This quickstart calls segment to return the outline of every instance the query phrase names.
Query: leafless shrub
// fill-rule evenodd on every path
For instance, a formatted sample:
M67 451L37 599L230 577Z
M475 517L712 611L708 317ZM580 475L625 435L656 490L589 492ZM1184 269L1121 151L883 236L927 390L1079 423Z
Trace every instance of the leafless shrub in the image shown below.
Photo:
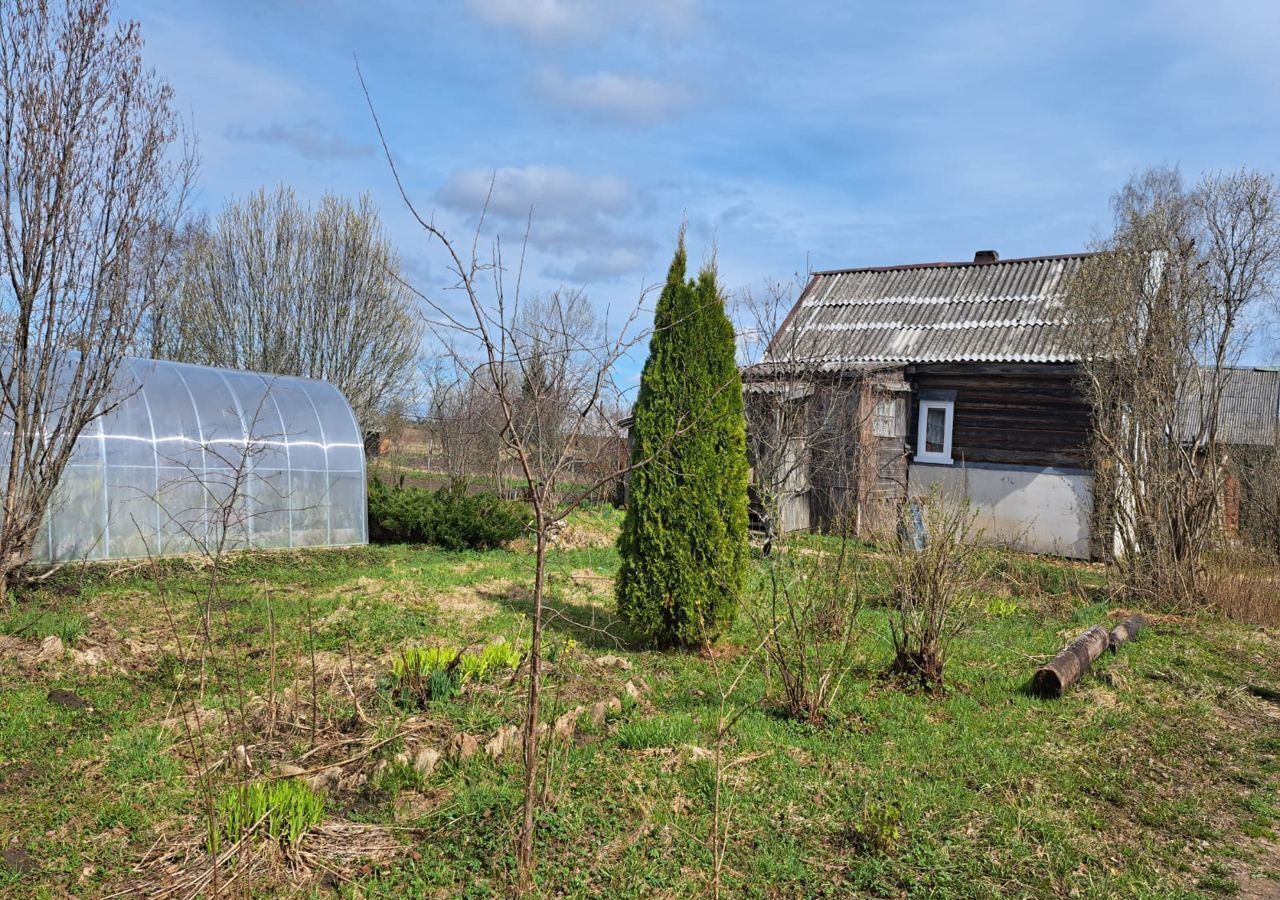
M764 636L770 676L777 676L787 714L792 718L818 725L823 724L858 661L859 615L863 605L861 581L847 531L842 531L836 549L823 545L801 548L791 545L777 551L765 566L765 596L752 614Z
M1116 227L1069 285L1067 306L1075 322L1083 388L1095 411L1092 449L1099 534L1114 535L1114 555L1123 588L1138 602L1167 609L1197 607L1204 599L1203 558L1221 534L1220 505L1227 454L1219 434L1220 412L1231 369L1249 340L1249 310L1271 294L1280 257L1280 197L1271 178L1247 171L1208 176L1188 191L1175 170L1153 169L1134 178L1114 199Z
M494 490L500 492L510 468L504 456L501 439L501 409L490 394L482 389L480 382L473 378L470 367L459 363L460 355L446 354L432 360L427 373L428 407L423 426L432 451L428 461L435 470L445 472L451 484L463 487L479 474L493 479Z
M148 531L135 523L147 553L146 559L177 650L180 680L190 668L199 671L191 692L178 692L184 741L196 766L195 781L209 834L218 833L217 800L226 785L237 782L244 787L253 773L251 750L263 737L250 719L250 695L246 684L247 648L240 639L223 596L228 555L248 545L253 518L270 516L290 507L292 500L259 475L255 463L286 436L263 431L264 405L270 401L268 389L254 409L245 410L243 440L203 441L199 446L200 465L192 464L189 453L165 460L176 473L161 485L153 500L165 518L166 529L182 534L203 563L201 583L193 595L199 622L198 637L190 642L180 623L185 617L185 598L176 596L155 547L146 546ZM224 699L219 720L228 755L222 757L203 727L202 716L210 692ZM270 681L268 741L273 735L276 722L276 638L273 615L269 631ZM229 860L213 852L203 870L215 896L224 887L222 870ZM200 506L175 510L163 497L199 496ZM312 744L319 712L314 697L316 675L312 666ZM238 862L230 866L228 880L236 877ZM248 835L234 835L237 846ZM314 649L314 634L308 644Z
M1233 448L1233 460L1239 473L1241 490L1239 531L1240 537L1246 544L1280 560L1280 445L1265 447Z
M975 512L965 500L952 498L935 487L927 496L904 505L897 540L891 545L890 568L892 591L889 615L890 637L894 652L892 671L929 689L943 686L945 665L951 642L971 624L974 612L974 594L983 577L981 561L985 552L976 545Z
M705 651L716 685L718 708L712 740L713 749L711 761L713 778L712 817L710 840L712 856L712 896L718 900L722 892L727 855L734 836L736 801L728 775L732 770L753 762L760 754L746 754L733 757L728 755L736 726L747 712L759 706L761 698L751 702L740 700L738 694L748 673L753 669L766 645L775 634L767 631L753 649L740 660L735 671L725 671L713 645L707 645Z
M0 597L14 572L29 561L38 528L82 431L121 399L111 397L122 358L136 342L156 273L164 267L194 167L191 153L170 154L181 131L169 86L143 66L141 33L135 21L111 25L111 0L67 0L49 3L11 0L0 7L0 251L7 289L0 296L0 318L5 334L0 347L0 468L5 483L0 517Z

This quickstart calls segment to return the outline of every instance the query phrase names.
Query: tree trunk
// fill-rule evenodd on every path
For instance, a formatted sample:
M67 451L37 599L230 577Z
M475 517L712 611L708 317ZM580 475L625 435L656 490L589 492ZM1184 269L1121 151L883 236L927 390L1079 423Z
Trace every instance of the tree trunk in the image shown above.
M529 655L529 685L523 744L525 769L523 816L517 855L520 894L532 892L534 859L533 852L536 804L537 744L537 728L539 716L541 639L542 635L542 610L545 575L547 524L540 509L535 509L535 519L537 526L535 581L534 585L532 634Z
M1140 614L1135 614L1112 630L1108 637L1108 649L1113 653L1117 651L1118 647L1132 639L1141 630L1147 625L1145 617Z
M1055 658L1035 672L1031 685L1032 693L1043 699L1057 698L1097 659L1108 646L1108 632L1100 626L1093 626L1069 643Z

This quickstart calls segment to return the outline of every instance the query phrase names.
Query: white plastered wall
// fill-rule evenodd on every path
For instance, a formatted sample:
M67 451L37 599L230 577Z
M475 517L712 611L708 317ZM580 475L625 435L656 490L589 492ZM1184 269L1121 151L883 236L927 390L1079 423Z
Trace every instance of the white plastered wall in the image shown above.
M1036 470L911 464L909 468L909 491L914 496L926 494L934 483L950 495L967 497L976 510L975 527L981 530L985 541L1026 551L1086 559L1090 558L1090 524L1092 512L1092 475L1056 470Z

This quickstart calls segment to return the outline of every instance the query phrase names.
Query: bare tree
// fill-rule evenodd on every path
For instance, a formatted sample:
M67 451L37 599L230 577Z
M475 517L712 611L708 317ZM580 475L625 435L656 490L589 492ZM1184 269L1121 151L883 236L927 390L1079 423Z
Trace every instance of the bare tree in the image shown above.
M1280 251L1280 198L1272 178L1245 171L1204 177L1194 189L1187 189L1175 169L1152 169L1134 178L1114 199L1115 229L1073 279L1066 302L1075 324L1083 387L1094 408L1094 493L1100 533L1114 535L1114 554L1126 590L1143 601L1177 608L1200 603L1202 558L1219 533L1225 454L1218 433L1222 401L1233 366L1250 338L1250 308L1273 292Z
M176 346L182 321L182 283L186 260L198 242L207 238L207 223L201 218L180 224L176 229L155 227L146 237L143 245L146 252L157 254L153 265L146 267L142 287L145 311L132 351L135 355L158 359L166 356L171 348Z
M852 535L875 528L861 513L871 505L875 484L885 475L883 461L901 457L901 444L875 434L875 415L886 396L876 368L835 368L809 356L796 331L784 328L796 284L768 282L761 292L745 291L740 298L746 359L764 355L745 366L744 385L756 512L765 534L765 598L750 612L758 633L763 634L770 684L776 678L787 715L816 725L825 722L858 660L859 614L863 606L860 579L848 546ZM787 545L786 532L796 529L823 529L840 536L836 547L825 544L795 552ZM904 411L898 409L891 418L895 429ZM893 395L887 395L892 406L901 404Z
M315 208L302 205L292 190L282 185L271 193L261 189L242 202L228 204L208 229L195 232L184 265L180 312L165 333L162 355L184 361L323 379L336 385L350 401L363 428L374 429L380 413L412 389L422 330L410 293L403 283L398 257L384 232L377 209L366 195L354 202L328 193Z
M511 461L503 446L504 415L492 392L486 390L482 380L475 377L474 363L452 346L433 362L427 376L428 403L425 424L431 444L440 452L436 469L442 469L453 486L465 486L478 476L491 478L494 492L504 495L507 477L511 472Z
M14 572L29 560L39 524L83 430L111 408L117 370L138 335L153 274L164 265L194 167L194 155L174 146L182 131L167 84L142 66L142 37L136 21L113 25L111 0L5 0L0 9L0 235L8 289L0 297L0 318L6 326L0 369L0 448L5 486L0 534L0 596Z
M531 507L535 547L526 709L522 731L525 776L523 810L516 850L520 891L525 894L533 889L535 814L537 810L542 673L542 639L546 612L547 552L559 523L598 489L598 484L576 485L567 490L566 477L580 463L587 436L597 427L600 412L617 406L620 392L612 377L618 361L645 336L634 329L640 303L619 323L597 322L579 293L562 290L528 302L519 291L527 234L518 260L514 289L507 291L507 266L499 239L485 258L479 252L484 215L470 244L458 244L431 218L421 214L405 190L367 87L360 76L373 121L403 201L430 242L442 253L460 304L419 293L428 311L427 326L498 408L503 452L514 461Z
M744 384L754 500L768 549L791 528L817 528L858 534L889 523L896 511L885 510L886 516L869 515L879 481L891 478L902 455L903 401L887 390L878 367L835 368L811 357L797 330L782 327L792 307L793 285L769 281L761 292L744 291L738 302L744 337Z

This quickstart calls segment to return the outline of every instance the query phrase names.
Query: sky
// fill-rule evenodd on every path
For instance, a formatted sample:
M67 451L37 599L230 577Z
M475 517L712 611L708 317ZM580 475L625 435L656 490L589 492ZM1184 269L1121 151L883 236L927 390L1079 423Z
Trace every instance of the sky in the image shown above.
M1270 0L1155 0L1056 2L1004 0L874 3L734 0L226 0L196 3L120 0L119 13L141 22L147 60L175 88L177 104L198 137L201 163L196 206L211 211L262 186L286 183L311 200L328 191L373 196L413 283L449 304L447 267L402 204L356 76L358 58L406 190L419 209L467 247L492 186L481 251L498 235L511 262L528 230L524 291L580 288L615 321L665 274L682 221L695 262L715 255L723 284L731 293L825 268L971 259L975 249L996 249L1004 258L1077 252L1109 228L1109 197L1134 173L1151 165L1177 165L1186 176L1241 167L1280 171L1280 5ZM1254 351L1256 361L1274 360L1273 345Z

